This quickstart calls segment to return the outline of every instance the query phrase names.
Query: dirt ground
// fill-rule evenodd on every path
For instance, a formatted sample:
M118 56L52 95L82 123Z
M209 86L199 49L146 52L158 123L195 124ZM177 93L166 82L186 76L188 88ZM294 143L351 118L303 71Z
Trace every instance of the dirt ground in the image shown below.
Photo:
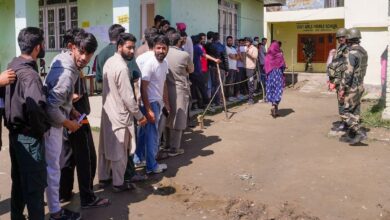
M186 154L165 161L168 165L168 170L164 174L152 176L147 182L137 185L136 190L118 194L112 193L110 189L96 191L99 196L106 196L112 199L112 205L106 208L82 211L83 219L146 219L172 220L191 219L245 219L318 220L357 220L390 219L390 145L388 141L379 141L369 140L358 146L351 146L339 142L337 137L329 137L328 133L332 123L337 120L336 100L333 94L321 92L304 93L290 89L285 94L279 109L282 117L275 119L271 118L269 104L259 103L252 106L245 105L231 109L232 116L229 121L224 121L224 114L205 118L206 130L197 129L185 131L183 147ZM10 171L8 148L0 152L0 178L1 186L0 219L9 219ZM79 211L79 199L77 193L72 202L63 206ZM389 138L390 130L374 129L376 135ZM98 140L95 132L96 144Z

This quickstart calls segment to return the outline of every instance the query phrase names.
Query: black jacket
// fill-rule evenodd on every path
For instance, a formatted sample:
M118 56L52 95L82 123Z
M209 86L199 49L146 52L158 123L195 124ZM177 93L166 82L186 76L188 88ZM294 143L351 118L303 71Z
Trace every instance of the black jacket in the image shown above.
M6 87L5 102L5 113L6 125L10 132L20 132L38 138L42 138L44 134L50 127L45 109L46 103L46 98L44 94L42 82L39 76L37 64L34 60L29 60L22 57L15 57L7 67L15 71L17 77L14 83Z
M207 54L222 61L219 65L222 70L229 71L228 58L226 51L226 47L224 45L217 41L215 41L211 43L207 43L205 47ZM211 66L215 67L217 63L213 62L209 62L209 66Z

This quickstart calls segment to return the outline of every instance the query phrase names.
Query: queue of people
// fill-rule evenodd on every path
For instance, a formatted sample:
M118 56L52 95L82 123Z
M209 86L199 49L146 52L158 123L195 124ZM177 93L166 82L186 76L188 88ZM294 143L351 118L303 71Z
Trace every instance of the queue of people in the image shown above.
M98 44L94 35L80 28L73 28L67 31L63 38L65 47L51 62L49 72L43 82L39 75L37 61L45 57L45 44L43 31L35 27L28 27L21 30L17 39L22 54L9 63L8 70L0 75L0 84L2 88L5 124L9 131L12 185L11 200L11 219L25 219L23 212L26 205L29 219L44 219L45 192L51 220L81 219L81 214L61 207L61 203L69 201L73 198L74 171L77 170L77 176L81 209L108 207L112 202L107 198L101 198L94 194L93 183L97 172L100 188L111 187L113 192L117 193L134 189L134 182L145 181L149 175L161 173L168 169L167 164L160 163L158 159L182 155L185 150L181 147L183 131L188 127L189 110L192 106L191 99L197 99L199 107L204 108L215 93L214 106L221 105L222 99L219 88L226 90L228 100L243 99L243 95L248 95L248 104L254 104L254 91L261 79L256 78L256 71L267 78L267 98L277 107L281 98L281 83L276 81L281 79L285 65L280 48L273 43L265 56L266 38L261 43L248 37L237 41L240 45L234 45L234 39L230 36L226 38L226 46L221 42L219 33L215 32L202 33L191 37L186 34L186 23L177 23L175 29L161 16L155 16L155 26L145 29L143 46L136 48L137 39L134 35L125 32L125 28L118 24L112 25L108 31L110 42L99 54L95 54ZM102 99L102 112L98 151L96 152L88 117L91 110L83 69L95 57L96 80L103 84ZM227 83L234 85L223 86Z

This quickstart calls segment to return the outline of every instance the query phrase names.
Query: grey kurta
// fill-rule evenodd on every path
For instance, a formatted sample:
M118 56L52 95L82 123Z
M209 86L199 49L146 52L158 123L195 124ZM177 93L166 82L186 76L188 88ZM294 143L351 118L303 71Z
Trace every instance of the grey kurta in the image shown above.
M107 60L103 68L103 91L102 95L103 101L99 147L99 154L104 154L105 158L112 161L117 161L121 159L126 152L129 146L125 146L131 141L124 139L132 137L126 135L127 131L130 132L133 127L133 116L139 121L143 116L139 109L130 83L127 64L120 54L114 53L116 54Z
M178 130L184 130L187 126L187 118L190 96L190 89L189 74L188 69L193 69L193 63L188 53L179 49L176 47L170 47L167 57L168 64L169 68L169 72L166 83L167 83L169 100L171 111L167 121L167 127Z

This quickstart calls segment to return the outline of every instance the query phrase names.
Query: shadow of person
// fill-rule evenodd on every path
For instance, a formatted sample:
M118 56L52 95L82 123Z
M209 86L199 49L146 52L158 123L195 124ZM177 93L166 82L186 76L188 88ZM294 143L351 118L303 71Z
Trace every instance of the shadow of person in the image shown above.
M279 117L285 117L295 112L294 110L289 108L290 109L279 109L278 112Z
M95 191L96 195L103 198L109 198L111 201L111 205L107 207L81 210L82 216L85 219L130 219L129 215L131 211L131 204L137 203L143 201L151 195L164 196L168 196L176 193L176 189L174 185L157 185L165 177L175 177L180 168L192 164L193 160L198 157L205 157L214 154L214 151L206 149L208 147L222 140L219 136L206 136L202 130L197 130L187 129L184 133L182 139L182 147L185 151L185 153L177 157L168 159L161 161L157 161L160 163L167 163L168 168L164 173L152 175L149 175L148 180L140 183L136 183L134 190L117 193L112 193L111 186L104 189ZM64 207L75 211L80 206L78 196L75 196L71 203ZM210 120L205 120L207 125L209 125L214 121Z

